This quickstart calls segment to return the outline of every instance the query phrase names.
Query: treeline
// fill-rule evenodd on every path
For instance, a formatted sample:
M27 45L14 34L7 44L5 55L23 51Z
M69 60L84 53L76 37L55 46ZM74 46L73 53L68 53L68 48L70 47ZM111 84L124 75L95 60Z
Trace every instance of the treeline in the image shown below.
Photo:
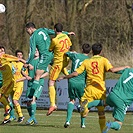
M77 35L71 37L73 44L73 49L80 52L80 47L82 43L88 42L91 44L98 42L103 43L107 56L114 58L114 56L120 56L124 58L128 56L128 58L132 57L132 51L131 49L133 45L133 5L132 7L133 0L0 0L0 3L3 3L6 7L6 12L0 15L0 44L5 45L8 53L13 53L17 49L23 49L26 58L28 56L29 40L29 36L25 30L25 24L30 21L34 22L38 28L41 27L53 28L55 23L60 22L64 25L64 31L74 31ZM132 59L125 59L128 61Z

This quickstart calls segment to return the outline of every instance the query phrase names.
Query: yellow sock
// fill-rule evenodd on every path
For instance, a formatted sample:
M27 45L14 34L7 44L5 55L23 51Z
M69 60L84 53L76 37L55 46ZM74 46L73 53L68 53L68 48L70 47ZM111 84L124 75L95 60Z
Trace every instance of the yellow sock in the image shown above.
M0 100L0 101L3 105L5 110L6 110L10 109L10 106L8 101L3 95Z
M105 115L101 116L99 118L99 123L101 131L102 132L106 124L106 122Z
M55 87L54 86L50 86L49 89L49 94L50 102L50 106L54 106L55 104L55 94L56 96Z
M23 116L20 104L18 103L19 104L15 105L15 109L19 117L22 117Z

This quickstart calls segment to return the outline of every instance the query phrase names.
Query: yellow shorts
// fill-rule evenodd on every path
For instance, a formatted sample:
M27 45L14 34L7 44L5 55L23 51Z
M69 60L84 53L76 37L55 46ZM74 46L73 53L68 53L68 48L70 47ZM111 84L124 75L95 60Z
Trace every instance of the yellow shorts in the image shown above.
M94 100L105 100L106 96L106 90L102 91L104 90L100 90L100 88L97 88L91 85L87 86L84 90L85 90L84 94L81 98L81 101L87 100L88 102L92 102Z
M49 75L50 80L55 80L60 76L58 75L62 72L64 72L64 68L68 65L68 62L64 62L60 63L56 64L56 63L52 65L50 70Z
M83 112L81 112L81 114L83 117L87 117L86 116L88 112L88 103L89 103L95 100L105 100L106 96L106 89L105 91L101 90L99 89L101 88L97 88L91 85L87 86L84 90L85 90L84 94L81 98L81 100L80 105L83 106L84 110L83 108ZM99 107L99 110L103 110L104 106L103 108L100 109Z
M22 94L23 90L23 82L17 82L19 83L15 83L15 85L12 92L11 91L11 96L13 100L19 100Z
M8 97L11 92L12 92L15 82L14 80L9 80L11 81L5 81L7 82L3 83L2 87L0 88L1 90L0 89L1 94L2 94L7 97Z

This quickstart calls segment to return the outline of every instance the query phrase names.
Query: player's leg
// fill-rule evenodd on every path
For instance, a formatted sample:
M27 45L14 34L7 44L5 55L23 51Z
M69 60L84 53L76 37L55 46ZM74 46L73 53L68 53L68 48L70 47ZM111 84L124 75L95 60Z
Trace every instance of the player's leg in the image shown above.
M31 89L31 93L34 93L36 89L40 87L40 82L39 84L40 80L40 79L43 73L47 71L48 66L53 56L51 55L44 57L43 55L39 55L42 57L39 61L37 65L37 68L34 79ZM29 96L30 98L30 95Z
M73 99L72 101L70 98L70 101L67 106L67 114L66 121L64 125L65 128L67 128L70 124L71 119L74 107L75 100Z
M76 89L74 90L75 96L75 97L79 99L80 102L82 95L83 97L84 92L85 82L84 83L81 79L82 82L78 81L78 82L72 84L72 86ZM86 118L81 115L81 128L85 128L86 126L85 127L85 122ZM70 81L71 81L71 80L70 79ZM79 107L79 106L78 105L78 107Z
M74 107L75 100L76 98L75 93L74 89L75 91L75 89L73 85L75 85L73 81L72 83L72 80L69 80L68 83L68 93L70 100L67 106L67 114L66 121L64 125L65 128L67 128L70 124L71 119Z
M30 94L34 93L36 89L40 87L40 85L39 81L41 76L44 72L45 71L40 69L42 68L38 68L36 71L36 72L32 86L30 92L31 90ZM30 96L29 94L29 98L32 98L31 94Z
M106 119L105 115L104 106L97 106L99 119L99 123L101 131L102 132L106 124Z
M11 93L10 96L8 99L11 109L12 108L10 112L10 121L16 120L14 109L14 106L12 100L13 95Z
M31 103L33 100L35 101L35 99L34 99L33 98L34 93L32 90L31 92L32 82L28 81L28 87L26 93L26 97L24 101L27 105L27 110L30 117L26 122L25 124L28 125L33 125L34 123L33 119L30 119L32 115L32 108ZM29 94L30 96L32 98L29 98Z
M11 109L8 101L6 97L2 94L2 96L0 96L0 102L3 104L5 113L4 114L4 119L2 123L1 122L2 126L4 124L6 124L10 122L10 113Z
M9 114L9 113L11 110L9 103L6 97L2 94L1 98L0 96L0 101L3 105L5 110L5 115Z
M49 115L54 111L58 108L57 107L55 103L56 92L55 87L55 81L58 77L61 71L62 66L60 65L53 65L51 68L49 76L49 84L48 82L49 90L49 95L50 103L50 107L46 115L48 116Z
M123 101L113 93L110 93L106 100L107 105L112 106L110 107L114 107L113 114L113 116L115 120L114 122L107 122L105 127L103 131L103 133L107 133L110 128L115 130L119 130L121 127L125 117L126 113L127 107Z
M35 119L36 109L36 101L40 96L41 95L44 83L44 79L42 79L40 80L41 84L40 82L41 86L40 87L36 89L34 95L33 93L33 97L30 105L28 106L30 118L27 120L26 124L31 124L29 125L37 124L36 117Z
M36 97L33 96L33 97L31 102L27 102L27 109L30 117L26 122L25 124L28 125L32 125L37 124L37 122L35 117L36 111Z
M21 107L19 103L19 100L22 94L23 88L23 82L18 82L16 85L16 87L14 89L13 102L16 112L18 115L18 121L19 123L23 122L24 118Z
M29 116L31 116L31 103L34 93L31 93L32 91L30 91L31 90L32 83L30 81L28 81L28 86L26 91L26 97L24 101L24 103L26 103L27 106L27 109ZM30 95L32 98L27 97ZM30 93L31 93L31 94Z
M10 81L2 84L4 85L1 87L0 93L1 91L0 96L0 102L3 103L5 111L5 115L4 113L5 118L3 122L3 124L5 124L9 122L10 122L10 114L11 108L9 104L8 98L12 90L14 85L14 81L12 80Z
M88 87L84 88L88 90L88 91L87 95L85 92L81 98L80 105L80 111L81 117L86 117L87 116L89 111L88 108L88 103L93 101L92 94L91 90L93 89L89 88L89 85Z

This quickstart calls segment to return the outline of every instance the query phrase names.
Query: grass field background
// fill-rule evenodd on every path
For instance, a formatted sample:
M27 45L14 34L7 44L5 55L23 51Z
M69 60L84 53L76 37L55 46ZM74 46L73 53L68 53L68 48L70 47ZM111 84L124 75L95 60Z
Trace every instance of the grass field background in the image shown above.
M64 128L64 124L66 116L66 111L57 111L52 114L53 115L47 116L46 115L47 110L37 110L36 116L38 123L37 125L33 126L27 126L26 127L25 122L29 117L26 109L23 109L23 113L25 117L25 119L23 123L18 123L15 121L5 125L1 125L0 128L0 133L100 133L100 130L98 122L98 117L97 112L90 112L86 119L86 128L82 129L81 127L80 129L80 117L79 113L75 112L73 112L73 114L70 127L68 128ZM122 130L117 131L111 130L110 129L108 133L133 133L133 114L132 112L128 112L126 116L125 120L121 129ZM111 112L106 112L106 116L107 120L113 120ZM0 121L4 120L3 119L3 108L0 108Z

